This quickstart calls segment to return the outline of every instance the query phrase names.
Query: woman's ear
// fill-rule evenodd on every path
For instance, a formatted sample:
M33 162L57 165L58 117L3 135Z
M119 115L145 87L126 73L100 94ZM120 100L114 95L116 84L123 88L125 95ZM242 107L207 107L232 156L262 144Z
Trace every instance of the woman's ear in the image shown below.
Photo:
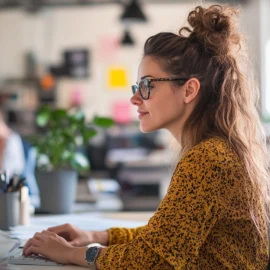
M200 82L195 78L191 78L185 83L184 87L185 91L184 100L185 103L189 103L193 101L195 99L199 92L200 88Z

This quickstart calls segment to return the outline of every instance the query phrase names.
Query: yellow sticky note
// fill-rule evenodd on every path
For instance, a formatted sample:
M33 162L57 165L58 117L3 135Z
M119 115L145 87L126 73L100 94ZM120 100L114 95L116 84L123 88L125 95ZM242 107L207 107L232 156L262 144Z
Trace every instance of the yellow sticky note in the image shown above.
M108 70L108 78L109 76L108 84L109 88L126 88L128 85L127 73L126 69L122 68L112 68Z

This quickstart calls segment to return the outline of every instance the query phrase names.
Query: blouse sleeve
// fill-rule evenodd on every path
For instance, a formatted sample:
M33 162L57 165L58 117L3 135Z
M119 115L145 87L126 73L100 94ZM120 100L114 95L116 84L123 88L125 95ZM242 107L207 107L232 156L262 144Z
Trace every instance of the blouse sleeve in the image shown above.
M177 166L173 176L167 193L154 215L149 221L148 225L143 228L138 236L129 243L109 246L103 254L97 259L101 269L173 269L185 269L196 263L198 256L199 250L213 227L217 219L218 206L217 199L218 182L221 169L213 159L216 153L210 153L208 147L200 147L202 148L192 150L185 155Z
M127 243L131 241L139 235L139 234L145 226L140 226L142 227L132 228L122 228L114 227L116 228L111 228L107 230L109 234L109 245L122 244Z

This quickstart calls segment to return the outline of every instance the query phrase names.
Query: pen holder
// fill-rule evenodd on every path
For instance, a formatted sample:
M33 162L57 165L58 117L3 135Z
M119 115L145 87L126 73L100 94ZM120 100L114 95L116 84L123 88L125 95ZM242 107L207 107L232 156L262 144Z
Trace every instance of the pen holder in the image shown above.
M10 226L15 226L19 225L20 213L20 193L18 192L6 192L8 193L4 193L0 194L0 229L3 230L8 230Z

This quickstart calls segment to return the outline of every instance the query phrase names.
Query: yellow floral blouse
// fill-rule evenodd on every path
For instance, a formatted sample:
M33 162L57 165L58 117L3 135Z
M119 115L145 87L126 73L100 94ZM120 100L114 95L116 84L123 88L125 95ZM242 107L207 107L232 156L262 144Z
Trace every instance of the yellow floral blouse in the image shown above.
M127 270L184 269L205 269L209 270L232 269L266 269L268 258L268 245L266 225L259 201L255 213L259 218L260 228L263 232L263 237L260 236L250 216L248 205L248 200L252 187L249 181L245 192L243 167L238 156L222 138L212 138L202 142L194 147L183 156L176 168L166 195L153 216L145 226L134 229L122 228L109 228L109 245L98 259L99 264L101 269Z

